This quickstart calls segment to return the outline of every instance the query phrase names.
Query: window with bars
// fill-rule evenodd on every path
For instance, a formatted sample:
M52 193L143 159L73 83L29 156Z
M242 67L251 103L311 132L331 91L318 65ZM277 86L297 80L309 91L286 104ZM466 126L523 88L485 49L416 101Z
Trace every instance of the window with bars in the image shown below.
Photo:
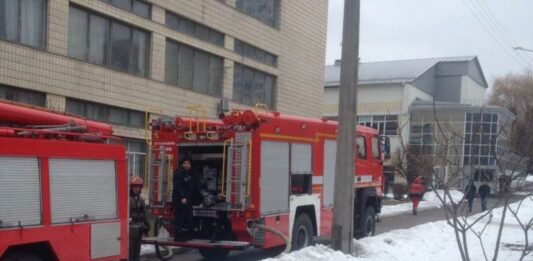
M142 1L136 0L100 0L106 3L110 4L116 7L135 14L144 18L149 19L151 18L151 5L148 3Z
M220 32L196 22L173 13L166 10L165 25L172 29L186 34L196 38L203 41L208 42L221 47L224 47L224 34Z
M0 39L19 43L25 45L41 49L44 49L45 41L47 0L0 0Z
M166 45L166 52L165 79L166 83L177 86L181 88L187 89L214 96L221 96L222 90L223 71L224 71L222 58L189 46L173 41L167 40Z
M363 115L357 117L358 124L373 128L378 130L381 135L398 135L398 115Z
M69 46L68 53L70 57L86 61L95 64L107 66L122 71L141 76L147 76L148 72L149 38L148 32L130 26L74 6L70 6L69 11Z
M269 108L275 108L276 77L240 64L235 63L234 72L233 100L239 103L253 106L258 103L269 105Z
M89 119L121 125L140 128L145 126L145 116L143 112L139 111L131 110L108 105L85 101L71 98L66 98L66 106L65 110L70 113L85 117Z

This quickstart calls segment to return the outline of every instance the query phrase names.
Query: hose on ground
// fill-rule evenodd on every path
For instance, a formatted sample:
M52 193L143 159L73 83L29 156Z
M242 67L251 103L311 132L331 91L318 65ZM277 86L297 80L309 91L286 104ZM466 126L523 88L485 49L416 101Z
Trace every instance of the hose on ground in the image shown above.
M280 231L272 227L267 226L260 224L255 224L254 223L253 228L263 229L263 230L271 233L281 238L285 241L286 245L286 247L284 251L285 253L289 253L291 249L291 240L284 234Z

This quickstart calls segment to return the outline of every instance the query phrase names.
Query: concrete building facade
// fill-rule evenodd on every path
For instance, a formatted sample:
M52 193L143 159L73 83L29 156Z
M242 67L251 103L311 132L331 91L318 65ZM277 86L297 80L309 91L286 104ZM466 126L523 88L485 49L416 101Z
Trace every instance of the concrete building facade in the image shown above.
M299 1L276 0L23 0L0 0L0 98L26 103L81 115L85 117L111 123L117 135L135 139L144 139L145 113L172 115L188 115L188 105L205 105L208 117L216 117L221 109L248 106L263 103L280 112L315 117L322 115L318 105L322 100L327 18L327 0ZM142 146L131 139L132 148Z

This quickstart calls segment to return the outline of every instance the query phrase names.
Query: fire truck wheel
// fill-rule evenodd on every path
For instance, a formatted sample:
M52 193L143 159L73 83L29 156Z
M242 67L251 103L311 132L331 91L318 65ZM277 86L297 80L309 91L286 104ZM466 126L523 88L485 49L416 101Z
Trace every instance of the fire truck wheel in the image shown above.
M370 206L369 208L368 206L365 212L362 226L363 230L363 237L369 237L374 235L375 234L376 220L376 216L374 208Z
M292 233L291 246L291 250L298 250L304 248L308 246L313 245L313 227L312 222L307 213L301 213L297 218L294 224Z
M42 259L32 254L26 253L17 253L10 255L2 260L5 261L42 261Z
M208 260L218 260L223 259L229 254L230 250L223 248L212 248L208 249L206 248L204 249L199 249L199 253L200 253L202 257Z

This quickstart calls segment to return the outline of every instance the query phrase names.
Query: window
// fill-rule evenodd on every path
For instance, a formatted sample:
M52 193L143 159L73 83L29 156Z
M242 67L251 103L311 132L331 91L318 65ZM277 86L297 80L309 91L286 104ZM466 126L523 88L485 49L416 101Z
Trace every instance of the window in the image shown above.
M129 26L103 17L72 6L69 11L69 56L92 63L111 67L118 70L142 76L146 76L148 73L147 67L148 61L149 39L147 32Z
M464 164L483 165L496 165L496 146L500 147L497 143L498 133L498 113L467 113L465 125L464 150Z
M234 51L239 54L246 57L268 65L275 67L277 67L277 56L273 54L258 48L247 43L241 41L235 38Z
M274 108L275 77L260 71L235 63L234 72L234 79L233 100L240 103L250 105L252 106L258 103L267 104L270 108Z
M379 154L380 141L378 137L372 137L372 151L373 159L378 160L380 160L380 152Z
M46 104L46 94L41 92L27 90L19 88L2 85L0 85L0 99L3 99L22 103L39 106L44 108Z
M380 135L398 135L398 115L372 115L368 116L358 116L357 119L359 125L362 125L376 129L379 131Z
M44 43L46 23L46 14L47 0L0 0L0 39L16 42L37 48L44 49Z
M147 19L150 19L151 15L151 8L150 4L147 3L142 1L136 0L102 0L102 1L129 12L131 12L139 16L143 17Z
M357 157L360 159L365 159L367 158L366 153L366 147L365 138L361 136L357 136L356 141L356 147Z
M241 11L249 15L270 26L275 27L279 26L279 10L280 0L236 0L236 8Z
M145 121L145 116L143 112L126 109L97 103L68 98L66 99L66 111L73 114L82 116L90 119L121 125L141 128L144 127Z
M143 140L134 139L128 138L124 138L124 142L126 146L126 152L128 159L127 161L128 165L128 173L130 177L135 176L139 176L144 178L145 166L146 152L147 154L146 142Z
M165 21L166 26L172 29L189 35L196 38L213 44L219 46L224 47L224 34L208 27L191 20L178 15L167 11Z
M167 40L166 49L165 82L169 84L177 86L181 88L187 89L214 96L220 96L222 92L223 66L223 60L222 58L194 48L175 42Z

